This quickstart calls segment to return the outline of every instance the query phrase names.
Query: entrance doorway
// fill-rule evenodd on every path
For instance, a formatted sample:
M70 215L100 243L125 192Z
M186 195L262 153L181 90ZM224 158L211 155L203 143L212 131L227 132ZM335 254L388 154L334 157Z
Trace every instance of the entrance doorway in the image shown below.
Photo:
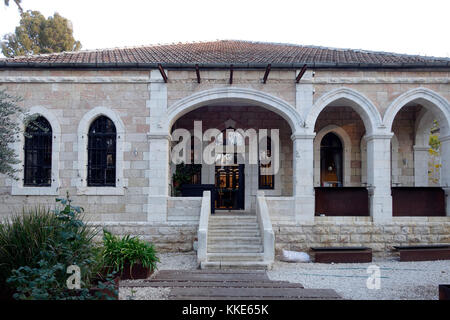
M215 166L215 187L216 191L215 204L215 209L220 210L242 210L245 208L244 203L245 192L244 171L244 164L239 165L219 166Z
M321 187L343 187L342 179L342 175L343 151L342 144L338 136L331 132L324 136L321 142L320 156L321 158Z

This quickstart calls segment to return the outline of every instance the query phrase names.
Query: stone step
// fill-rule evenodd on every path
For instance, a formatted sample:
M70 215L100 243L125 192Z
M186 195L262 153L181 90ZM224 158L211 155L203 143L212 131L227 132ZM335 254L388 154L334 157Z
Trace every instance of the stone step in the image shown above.
M253 223L257 222L257 221L256 217L235 217L231 218L227 217L212 217L208 220L211 222L233 222L237 221L242 222L253 222Z
M264 270L269 270L273 267L271 264L264 261L250 261L252 262L244 261L226 261L228 262L220 261L207 261L201 263L201 269L241 269Z
M259 235L260 234L260 230L256 228L232 228L228 227L224 228L213 228L209 227L208 229L208 233L212 234L223 233L234 233L249 234L255 235L255 234Z
M217 230L211 231L211 229L208 233L208 238L213 237L260 237L260 235L259 231L253 231L255 230L249 231L250 230L242 231L225 231Z
M232 253L236 252L243 253L254 253L263 252L263 246L261 245L223 245L225 244L218 245L214 244L216 245L208 245L207 250L208 253Z
M222 229L226 228L239 229L258 229L259 227L258 223L244 222L230 222L216 223L212 223L210 222L208 226L209 228L214 229Z
M207 256L207 261L213 262L214 261L247 261L251 262L256 261L263 261L264 257L263 253L208 253Z
M208 245L219 244L235 245L256 244L261 244L262 242L261 237L257 236L249 237L247 236L243 237L233 236L227 237L215 236L212 236L208 237Z

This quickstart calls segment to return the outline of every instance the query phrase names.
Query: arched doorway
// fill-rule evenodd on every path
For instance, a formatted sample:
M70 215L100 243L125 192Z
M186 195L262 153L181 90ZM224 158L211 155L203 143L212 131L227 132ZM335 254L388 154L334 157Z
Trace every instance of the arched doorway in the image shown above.
M224 152L216 155L215 174L215 209L220 210L241 210L245 209L245 164L240 157L241 155L237 152L236 148L245 146L245 141L243 136L232 127L229 127L223 131L215 139L216 144L224 147ZM227 146L233 150L227 150Z
M322 187L343 187L343 148L342 143L337 135L331 132L324 136L321 142L320 151L320 183Z

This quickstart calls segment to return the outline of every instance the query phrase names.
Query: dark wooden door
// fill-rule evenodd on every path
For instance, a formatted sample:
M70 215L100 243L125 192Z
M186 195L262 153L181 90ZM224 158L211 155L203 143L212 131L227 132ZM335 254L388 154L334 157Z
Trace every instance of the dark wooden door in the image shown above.
M215 171L215 184L216 188L215 207L216 209L229 210L239 210L244 209L244 202L245 186L244 175L244 165L240 165L236 166L216 166Z

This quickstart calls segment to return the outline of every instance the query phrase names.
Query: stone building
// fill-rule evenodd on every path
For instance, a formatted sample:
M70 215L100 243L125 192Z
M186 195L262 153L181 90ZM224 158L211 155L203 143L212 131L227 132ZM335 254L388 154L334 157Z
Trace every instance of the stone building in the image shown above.
M0 176L0 215L5 216L20 210L23 205L53 204L55 197L69 192L75 203L82 205L93 225L102 225L117 233L138 235L155 243L161 250L182 251L192 250L194 240L198 237L198 256L204 267L232 264L270 264L277 249L307 250L313 246L335 246L360 245L371 247L378 255L390 255L393 245L450 243L450 103L450 59L320 47L238 41L216 41L61 53L0 60L0 86L10 94L22 97L21 105L51 130L26 139L23 135L15 146L21 160L19 181ZM170 160L174 129L182 128L193 132L195 120L202 121L202 129L275 129L279 130L279 170L274 175L260 175L261 163L250 163L247 156L240 164L200 165L188 188L179 197L172 178L177 168ZM430 134L438 138L441 146L432 155L429 144ZM248 153L248 140L244 138L244 155Z

